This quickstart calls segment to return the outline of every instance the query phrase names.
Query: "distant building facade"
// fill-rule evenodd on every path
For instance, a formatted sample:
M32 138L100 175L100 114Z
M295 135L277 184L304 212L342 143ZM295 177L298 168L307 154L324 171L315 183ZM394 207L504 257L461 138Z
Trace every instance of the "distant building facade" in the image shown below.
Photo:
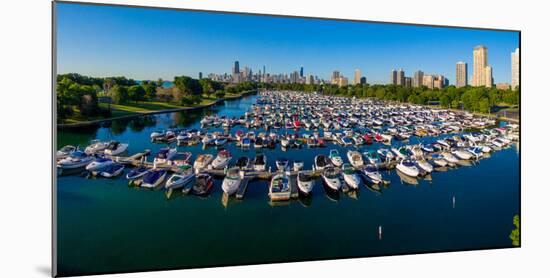
M467 67L467 63L461 61L456 64L456 87L461 88L459 87L464 87L468 85L468 81L467 76L468 78Z
M361 75L361 71L359 69L355 69L354 76L354 85L360 84Z
M472 86L479 86L492 87L493 84L492 69L488 64L488 50L486 46L481 45L475 47L473 53L473 71Z
M518 87L520 86L520 57L519 48L515 48L517 49L515 51L511 53L511 88L514 90Z
M423 86L423 81L424 73L420 70L419 70L414 73L413 83L413 87L419 87Z

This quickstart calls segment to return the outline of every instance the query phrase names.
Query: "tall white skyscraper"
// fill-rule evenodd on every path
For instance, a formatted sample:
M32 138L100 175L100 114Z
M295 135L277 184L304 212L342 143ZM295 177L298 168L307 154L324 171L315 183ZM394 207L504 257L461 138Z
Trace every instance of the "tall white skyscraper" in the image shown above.
M355 69L354 76L354 85L360 84L361 75L361 71L359 69Z
M488 49L484 46L480 45L475 47L473 53L473 69L472 86L486 86L486 68L488 65Z
M517 88L516 87L520 86L520 65L519 67L520 60L519 62L520 57L519 48L515 48L517 49L515 51L511 53L511 87L513 90Z

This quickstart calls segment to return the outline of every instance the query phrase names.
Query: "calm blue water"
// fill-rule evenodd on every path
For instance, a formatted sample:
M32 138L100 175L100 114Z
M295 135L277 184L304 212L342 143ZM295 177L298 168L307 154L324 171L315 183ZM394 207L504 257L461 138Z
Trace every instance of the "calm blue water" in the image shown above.
M268 185L266 181L252 181L243 201L222 198L221 180L217 180L211 194L204 198L175 194L168 201L163 191L153 191L129 187L123 177L111 180L98 178L88 179L75 175L58 177L57 191L58 203L58 270L61 275L259 263L423 252L505 247L512 247L508 236L513 228L512 217L519 212L519 152L513 147L493 154L475 165L432 174L431 180L419 180L417 185L411 185L402 181L395 171L383 172L384 178L392 183L378 194L362 186L355 194L340 193L337 197L326 195L320 180L316 185L310 198L272 205L267 197ZM68 144L84 146L92 139L113 139L130 143L129 154L149 149L154 152L165 145L151 144L149 134L154 130L176 125L182 127L198 127L198 121L206 114L216 113L229 116L241 116L255 101L257 96L248 96L205 111L164 114L114 122L108 127L93 127L76 130L58 130L58 147ZM280 156L306 161L306 168L311 168L314 156L320 153L328 154L331 148L339 149L343 157L347 149L330 144L327 148L311 149L294 149L287 151L262 149L271 167L275 169L275 159ZM193 152L192 160L200 153L217 153L215 148L202 149L201 145L178 149ZM235 159L243 154L252 157L256 154L256 149L242 150L228 145ZM383 226L382 239L378 237L378 226ZM374 144L367 148L377 149L382 145ZM231 133L244 128L234 127ZM453 208L453 195L456 201Z

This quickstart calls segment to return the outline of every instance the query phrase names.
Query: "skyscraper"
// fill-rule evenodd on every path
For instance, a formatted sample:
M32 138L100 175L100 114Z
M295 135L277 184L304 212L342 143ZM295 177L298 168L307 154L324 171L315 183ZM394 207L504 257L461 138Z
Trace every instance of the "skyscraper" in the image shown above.
M405 84L405 73L403 69L401 68L397 71L396 84L397 85L404 86Z
M397 85L397 77L398 75L396 70L394 68L391 72L390 79L390 84Z
M338 83L340 76L340 72L336 70L334 71L333 71L331 79L331 83L334 84L338 84Z
M235 61L232 73L233 82L235 83L239 83L241 79L241 75L239 67L239 62L237 61Z
M300 76L301 78L305 76L304 75L303 66L301 66L300 69Z
M404 82L403 86L408 87L412 87L412 78L410 77L404 77Z
M414 73L413 86L416 87L421 87L423 85L423 81L424 73L420 70L419 70Z
M486 47L482 45L474 47L473 56L473 69L472 86L487 86L486 75L487 71L486 68L488 65L488 51Z
M360 84L364 85L367 84L367 78L364 76L360 78Z
M202 72L199 72L199 80L203 78L203 76Z
M354 76L354 85L360 84L361 75L361 71L359 69L355 69Z
M236 73L240 73L239 62L240 61L235 61L234 64L233 71L234 75Z
M489 87L489 88L492 87L494 82L493 83L492 68L493 67L487 66L485 68L485 82L484 86Z
M517 49L515 51L511 53L511 86L512 90L516 89L520 84L520 75L519 77L520 69L519 63L520 57L519 48L515 48Z
M461 61L456 64L456 87L460 88L461 87L467 86L468 84L467 75L468 77L467 70L467 63Z

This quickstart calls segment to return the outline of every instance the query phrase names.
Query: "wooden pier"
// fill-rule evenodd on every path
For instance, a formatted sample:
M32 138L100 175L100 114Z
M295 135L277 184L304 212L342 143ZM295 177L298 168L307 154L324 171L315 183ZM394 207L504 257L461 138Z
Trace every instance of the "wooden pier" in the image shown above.
M293 173L292 172L289 176L289 180L291 193L291 198L295 199L299 197L299 191L297 182L298 176L297 172Z
M246 192L250 178L248 177L246 177L242 179L242 181L239 186L235 195L236 198L240 200L244 198L244 195Z

